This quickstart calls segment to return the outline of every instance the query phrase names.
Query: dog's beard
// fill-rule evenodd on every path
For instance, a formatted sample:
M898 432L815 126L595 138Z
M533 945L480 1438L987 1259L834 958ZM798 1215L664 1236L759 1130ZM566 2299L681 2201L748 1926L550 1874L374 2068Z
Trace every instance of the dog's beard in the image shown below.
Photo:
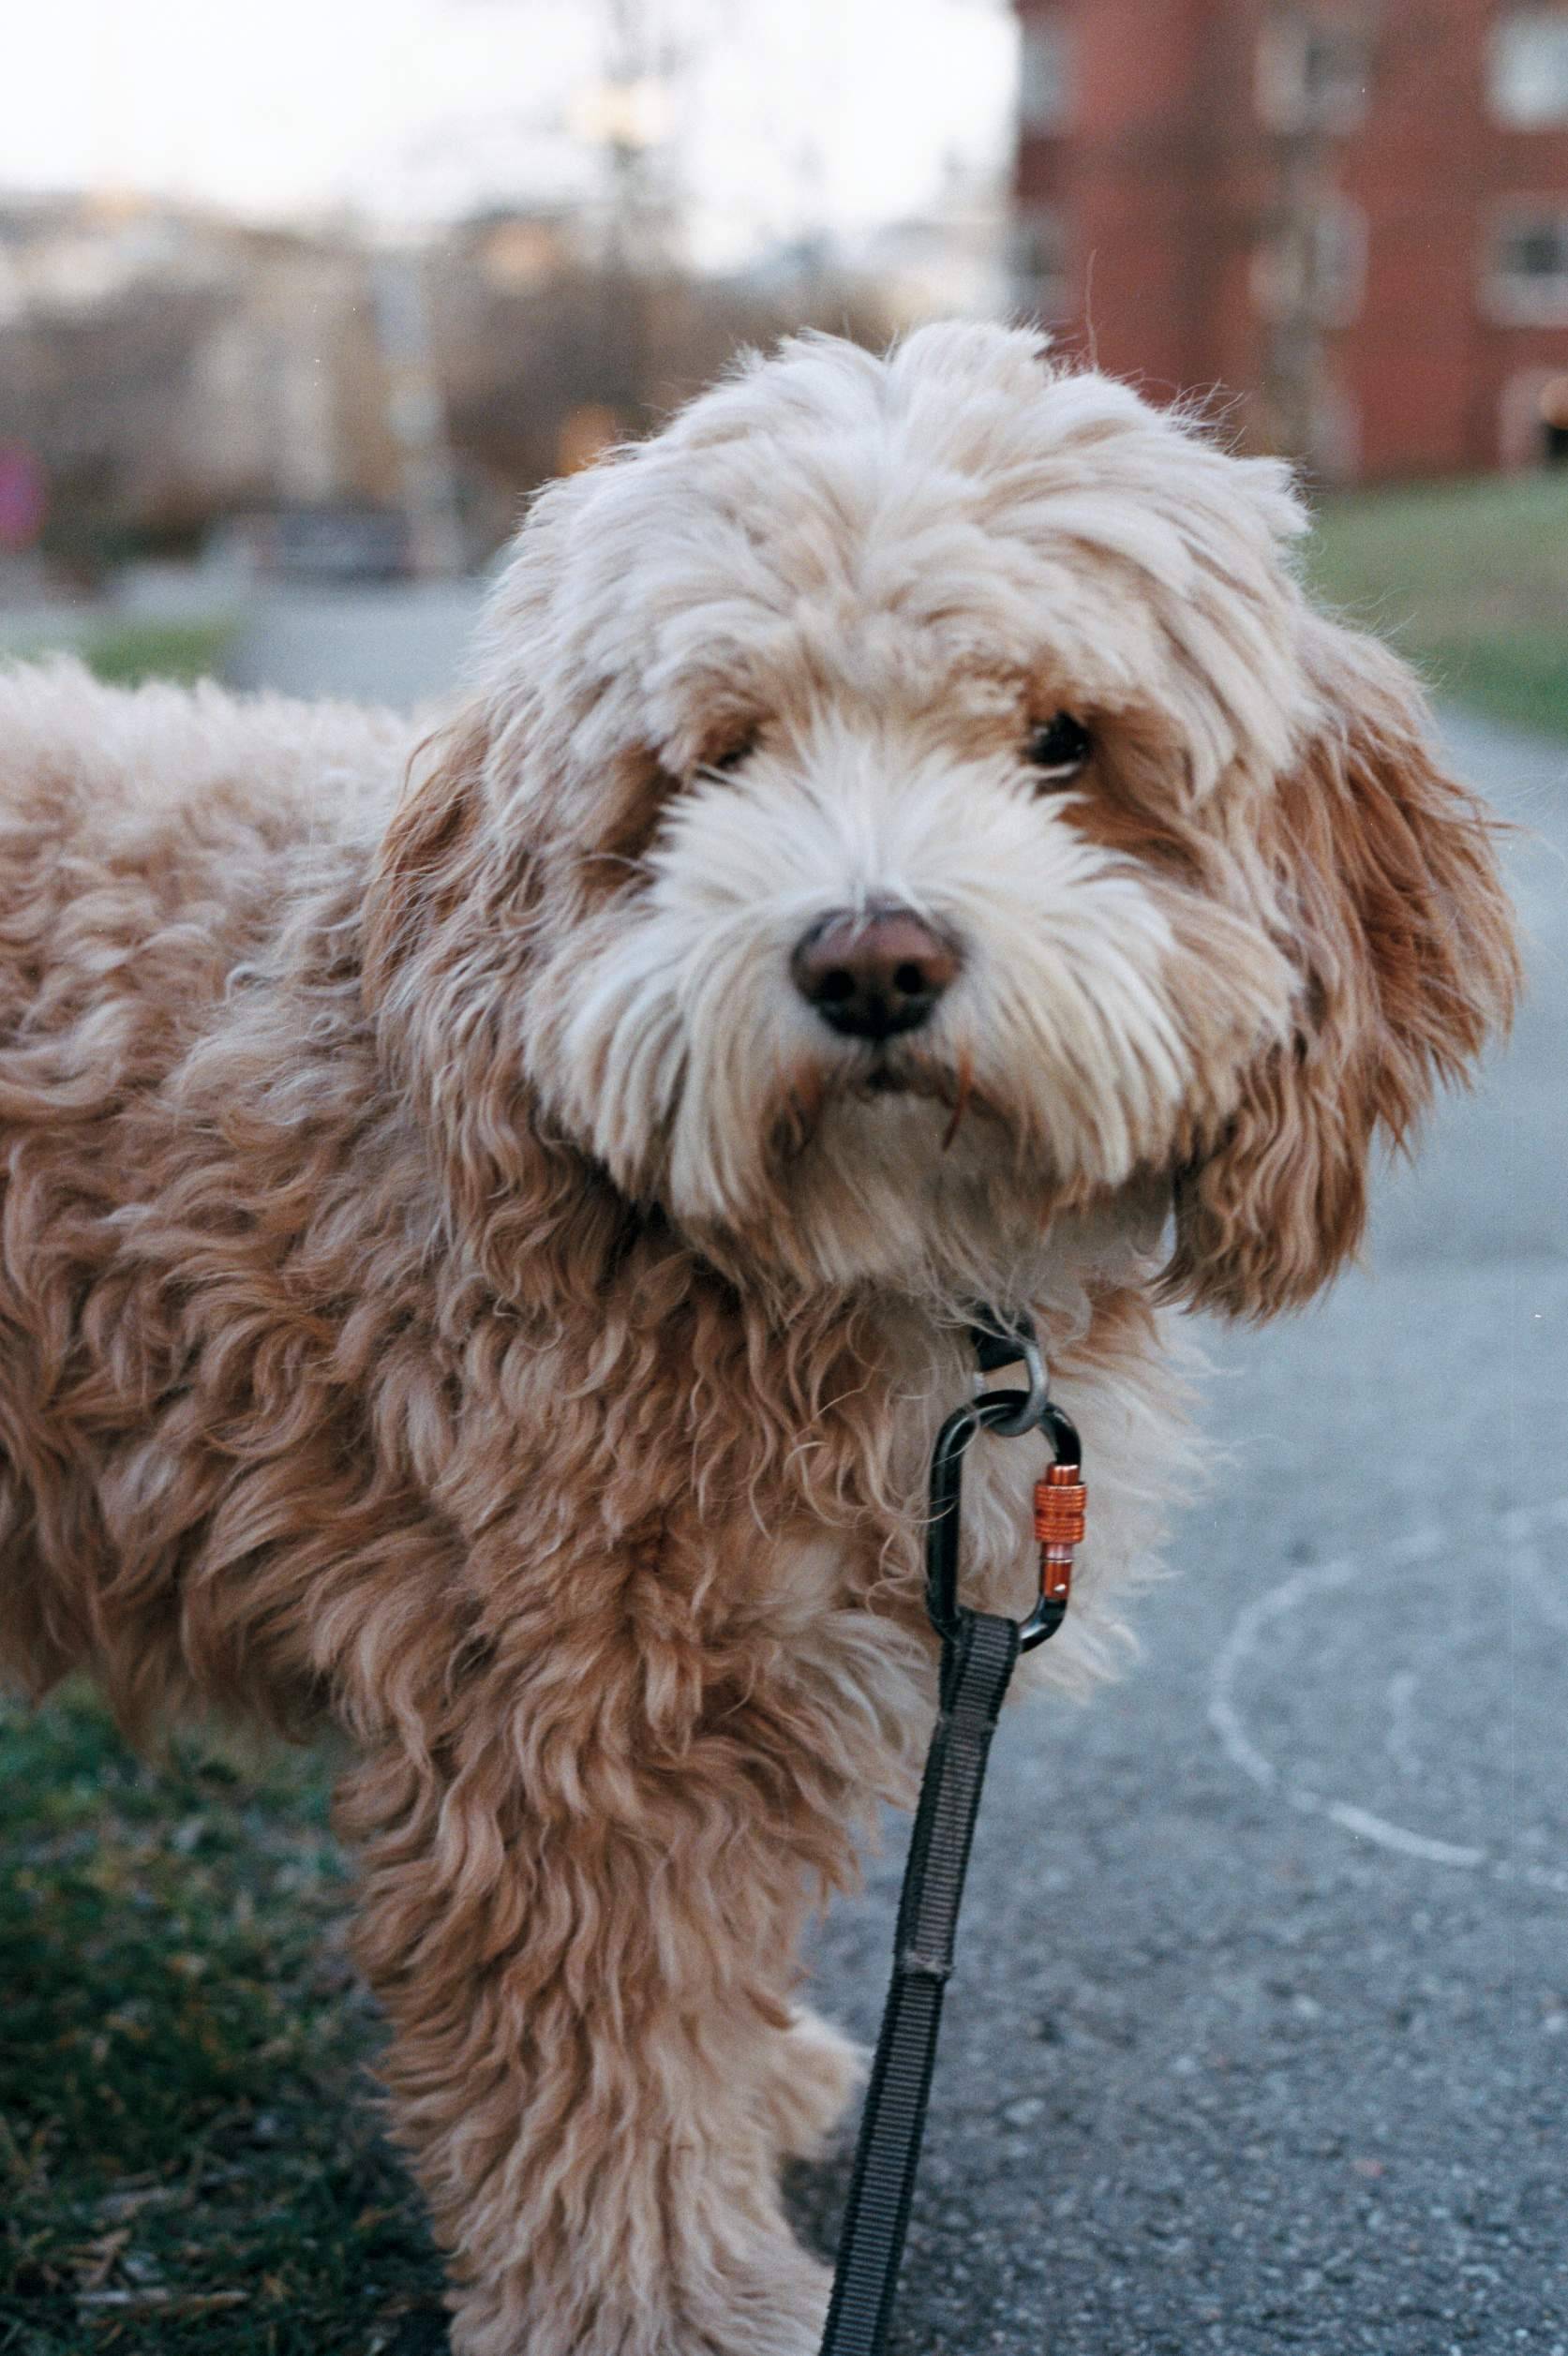
M1003 1110L978 1088L966 1058L956 1070L933 1056L906 1052L871 1061L863 1072L832 1071L809 1095L796 1085L776 1122L766 1160L764 1191L742 1227L733 1217L705 1230L709 1244L734 1237L756 1261L772 1261L807 1286L876 1282L953 1301L1027 1298L1053 1231L1066 1214L1084 1210L1099 1190L1033 1159Z
M729 788L694 797L654 856L647 887L589 917L540 975L535 996L539 1076L546 1106L635 1198L655 1200L705 1249L816 1286L877 1281L955 1298L1025 1289L1055 1221L1122 1197L1145 1205L1151 1172L1168 1167L1217 1022L1235 1054L1280 1019L1278 959L1234 955L1245 928L1231 924L1230 958L1194 958L1161 890L1014 790L961 793L941 776L874 811L868 797ZM909 904L963 943L964 969L926 1026L877 1044L837 1037L790 985L791 948L827 911L880 898Z

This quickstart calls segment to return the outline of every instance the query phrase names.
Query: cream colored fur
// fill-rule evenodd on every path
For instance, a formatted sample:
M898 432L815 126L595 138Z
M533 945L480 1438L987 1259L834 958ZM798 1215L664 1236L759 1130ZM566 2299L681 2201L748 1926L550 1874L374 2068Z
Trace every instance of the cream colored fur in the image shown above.
M1162 1300L1263 1316L1314 1291L1357 1242L1375 1135L1399 1136L1508 1008L1513 952L1483 817L1434 764L1412 684L1383 652L1310 613L1289 563L1301 515L1278 465L1239 460L1115 382L1056 369L1027 334L945 326L879 357L814 339L744 368L647 442L539 498L492 601L461 707L424 745L395 717L154 688L122 695L65 664L0 680L0 1657L36 1692L88 1665L133 1728L190 1702L344 1725L360 1750L341 1811L365 1856L359 1952L393 2026L386 2085L451 2262L460 2356L808 2356L821 2325L824 2270L794 2245L778 2206L778 2159L813 2147L850 2091L854 2057L796 1999L797 1935L881 1797L905 1797L932 1710L932 1648L918 1603L923 1461L937 1421L967 1390L965 1305L1034 1309L1089 1465L1093 1530L1068 1632L1037 1658L1044 1678L1079 1685L1107 1665L1183 1454ZM882 1049L834 1035L790 983L792 947L824 917L891 901L958 946L963 968L928 1025ZM969 1484L968 1594L1026 1609L1037 1444L983 1442ZM1061 710L1089 728L1092 757L1067 782L1030 766L1031 735Z

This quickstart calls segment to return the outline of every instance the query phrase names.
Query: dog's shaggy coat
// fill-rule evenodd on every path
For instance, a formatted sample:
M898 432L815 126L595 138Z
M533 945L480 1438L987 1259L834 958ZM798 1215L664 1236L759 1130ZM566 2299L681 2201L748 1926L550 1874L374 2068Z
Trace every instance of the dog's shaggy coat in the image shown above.
M853 2056L794 2002L796 1934L880 1797L904 1795L932 1710L932 1651L918 1608L921 1471L934 1424L966 1392L965 1306L1033 1307L1092 1471L1093 1514L1079 1598L1043 1674L1080 1681L1105 1661L1180 1446L1158 1335L1162 1299L1262 1317L1311 1295L1356 1245L1376 1133L1397 1139L1508 1010L1514 951L1482 814L1436 768L1412 684L1382 650L1310 612L1280 551L1301 522L1282 469L1238 459L1101 376L1055 370L1026 334L954 326L920 331L881 360L829 340L795 343L533 507L489 610L464 708L423 747L392 717L159 689L114 694L66 666L0 683L0 1658L36 1692L86 1663L134 1728L190 1702L343 1724L360 1750L341 1810L365 1856L359 1953L391 2020L390 2098L451 2259L464 2356L807 2356L820 2327L825 2278L782 2221L778 2159L811 2147L850 2091ZM791 956L825 921L910 910L960 969L926 1022L887 1038L843 1036L791 981ZM1027 1608L1034 1444L979 1445L971 1475L967 1593L995 1608Z

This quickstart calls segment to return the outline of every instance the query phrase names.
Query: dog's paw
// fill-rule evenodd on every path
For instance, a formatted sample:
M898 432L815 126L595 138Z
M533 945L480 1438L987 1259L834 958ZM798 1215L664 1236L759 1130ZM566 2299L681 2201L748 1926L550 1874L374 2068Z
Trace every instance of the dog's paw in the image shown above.
M780 2037L766 2091L769 2126L782 2155L808 2160L817 2155L844 2114L866 2076L868 2058L861 2048L823 2019L804 2006L796 2008L791 2025Z
M743 2268L735 2265L733 2251L682 2281L665 2281L634 2304L623 2282L601 2302L575 2284L558 2301L537 2283L520 2290L500 2284L458 2296L450 2331L453 2356L815 2356L824 2329L832 2279L829 2271L798 2246L779 2241Z
M704 2309L693 2314L691 2334L672 2340L668 2356L816 2356L824 2331L832 2279L830 2271L798 2247L779 2250L776 2260L739 2282L731 2277L720 2310Z

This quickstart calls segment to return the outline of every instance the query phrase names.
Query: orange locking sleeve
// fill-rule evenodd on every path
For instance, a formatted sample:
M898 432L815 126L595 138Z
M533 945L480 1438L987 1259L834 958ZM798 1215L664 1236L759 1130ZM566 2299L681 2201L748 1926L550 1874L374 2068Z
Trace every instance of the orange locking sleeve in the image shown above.
M1065 1602L1070 1589L1074 1550L1085 1536L1087 1490L1080 1478L1080 1466L1054 1464L1035 1487L1035 1532L1040 1547L1041 1593L1047 1600Z

